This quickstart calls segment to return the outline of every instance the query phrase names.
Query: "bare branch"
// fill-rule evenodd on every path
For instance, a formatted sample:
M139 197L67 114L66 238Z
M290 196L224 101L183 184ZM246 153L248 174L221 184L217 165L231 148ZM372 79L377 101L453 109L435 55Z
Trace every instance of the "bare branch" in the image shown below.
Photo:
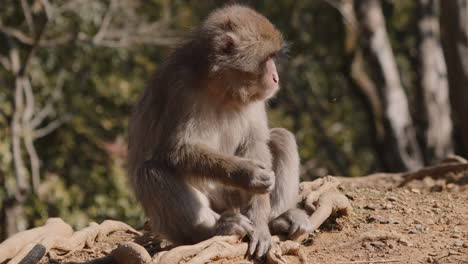
M54 10L53 8L48 1L49 0L41 0L41 2L44 8L46 15L48 19L48 20L52 20L53 14L54 14Z
M53 109L53 102L62 96L62 90L64 83L65 79L65 75L63 70L59 75L58 78L56 85L52 94L43 108L36 114L32 120L31 119L30 125L32 129L36 129L45 119L52 111Z
M23 162L20 140L22 133L22 128L20 122L21 115L23 110L23 91L22 83L19 77L15 80L15 109L13 115L11 126L12 130L12 138L13 154L15 170L16 178L17 185L16 196L21 196L25 191L29 189L29 185L26 180L24 161Z
M47 104L41 110L38 114L36 114L30 124L32 128L33 129L37 128L53 110L53 102L52 100L48 100Z
M70 115L64 115L64 116L49 123L49 124L42 128L38 129L35 130L33 134L35 139L43 137L51 133L59 127L70 119Z
M353 6L353 0L324 0L324 1L338 10L342 16L345 22L353 27L357 27L357 22L354 15Z
M29 28L29 31L34 34L35 32L34 24L33 19L31 14L31 10L29 5L27 2L27 0L21 0L21 4L23 11L23 13L25 17L25 19Z
M0 25L0 31L8 35L12 36L17 39L23 43L31 45L33 43L33 39L25 33L17 29L2 25Z
M0 63L9 71L11 71L11 66L10 62L7 57L3 56L0 56Z
M37 194L40 183L40 160L39 158L33 142L34 138L33 137L31 128L28 125L26 130L24 134L24 141L25 145L30 161L31 166L31 170L32 184L34 192Z
M26 104L22 117L23 125L29 123L33 115L34 111L34 107L35 103L34 96L31 85L30 81L26 78L21 78L21 80L23 87L23 91L25 95L26 100Z
M103 19L97 34L93 37L93 43L99 43L103 39L105 34L112 19L112 15L116 7L116 2L115 0L111 0Z

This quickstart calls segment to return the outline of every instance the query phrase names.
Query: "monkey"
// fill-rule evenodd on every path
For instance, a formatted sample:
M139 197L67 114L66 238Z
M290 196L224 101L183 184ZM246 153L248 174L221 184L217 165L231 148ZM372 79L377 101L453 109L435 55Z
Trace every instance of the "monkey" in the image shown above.
M190 37L178 46L160 66L134 106L129 122L129 147L128 160L129 180L137 199L142 205L154 233L160 237L172 241L175 245L196 243L216 235L238 235L249 239L248 255L260 259L271 248L271 234L284 233L292 237L312 231L306 212L296 208L299 186L299 156L294 135L284 128L269 128L265 103L279 91L279 79L275 59L285 46L281 33L267 18L250 8L242 5L229 5L213 11L193 32Z

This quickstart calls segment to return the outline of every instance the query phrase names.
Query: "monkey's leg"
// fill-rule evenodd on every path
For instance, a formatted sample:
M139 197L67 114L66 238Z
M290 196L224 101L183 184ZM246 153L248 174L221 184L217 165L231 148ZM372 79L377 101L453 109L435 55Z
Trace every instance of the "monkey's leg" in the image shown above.
M273 234L285 233L292 239L299 236L304 233L312 231L308 216L303 210L297 208L298 193L299 187L299 168L300 162L296 143L294 135L286 129L280 128L275 128L270 130L270 140L269 144L270 150L273 156L273 170L275 173L275 187L270 196L271 206L270 227Z
M206 196L188 183L173 170L156 164L154 162L148 161L139 169L133 183L136 189L135 194L143 206L147 217L150 219L152 230L159 235L177 244L188 244L198 242L207 238L214 234L216 223L220 216L209 207L209 202Z
M136 195L142 204L146 214L150 221L153 231L159 235L177 244L190 244L199 242L215 235L235 235L243 236L253 231L252 224L248 218L237 213L227 212L220 215L211 209L209 200L207 196L189 183L184 178L177 174L172 170L158 165L150 161L145 163L139 171L134 184L137 188Z

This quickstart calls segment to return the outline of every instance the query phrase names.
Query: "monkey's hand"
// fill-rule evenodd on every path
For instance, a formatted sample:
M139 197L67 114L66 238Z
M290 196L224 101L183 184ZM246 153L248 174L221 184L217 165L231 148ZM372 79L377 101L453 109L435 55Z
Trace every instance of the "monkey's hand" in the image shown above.
M275 176L274 172L266 168L264 164L258 161L249 159L241 159L238 163L238 169L235 171L234 176L241 187L247 191L253 193L262 194L271 192L273 190L275 183Z
M225 212L221 216L218 220L216 226L216 235L237 235L242 238L248 234L253 233L253 224L251 220L245 216L239 213Z
M270 222L270 226L274 234L281 234L279 233L287 234L289 239L294 240L303 234L312 232L312 227L307 214L302 209L294 208L287 211L275 219Z
M254 227L254 231L249 236L250 241L249 244L249 255L255 258L258 259L262 258L270 249L271 247L271 235L268 227L265 223L264 225L258 225Z

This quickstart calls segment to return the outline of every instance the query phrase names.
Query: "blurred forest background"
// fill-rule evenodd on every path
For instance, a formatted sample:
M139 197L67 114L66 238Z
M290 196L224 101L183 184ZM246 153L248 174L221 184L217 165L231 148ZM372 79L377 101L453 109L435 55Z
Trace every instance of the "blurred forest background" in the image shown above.
M176 43L215 8L223 5L227 1L137 0L0 0L0 241L15 232L39 225L48 217L59 216L79 229L91 222L110 218L122 220L132 225L143 224L143 215L126 182L125 166L127 121L131 107L153 72ZM270 105L270 118L273 126L287 127L296 134L302 160L303 180L327 175L359 176L378 171L406 171L429 165L451 153L468 157L468 0L295 0L255 1L241 1L265 14L283 33L290 46L289 59L281 64L282 89Z

